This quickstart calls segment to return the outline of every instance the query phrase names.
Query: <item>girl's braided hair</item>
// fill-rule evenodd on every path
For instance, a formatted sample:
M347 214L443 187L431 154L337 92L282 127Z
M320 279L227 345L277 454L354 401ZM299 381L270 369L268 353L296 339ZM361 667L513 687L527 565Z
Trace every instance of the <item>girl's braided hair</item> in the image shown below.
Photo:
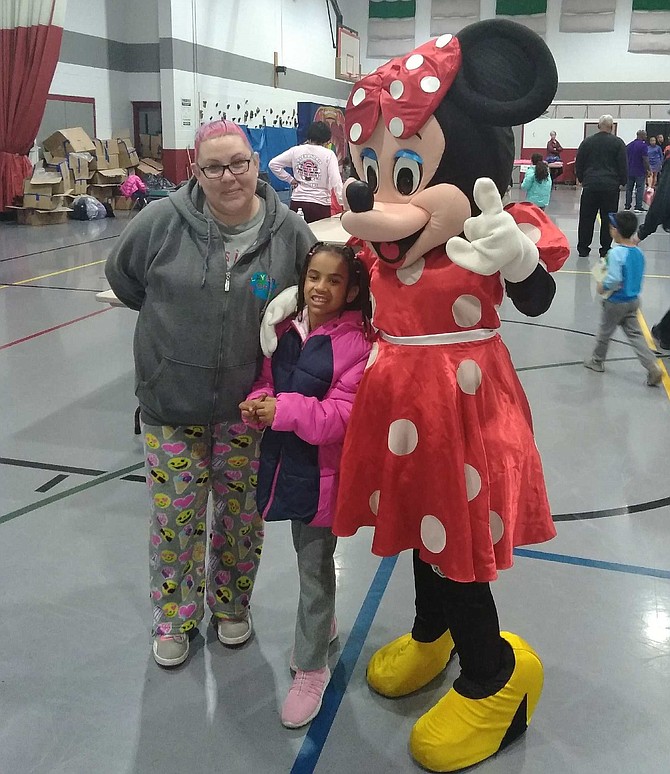
M365 333L367 337L372 337L372 306L369 287L369 275L366 267L351 247L347 246L342 246L324 242L317 242L309 251L304 262L299 279L297 305L296 314L300 314L305 307L304 286L311 259L319 252L327 252L338 256L345 261L348 270L347 293L353 286L358 287L358 292L354 299L345 305L345 310L360 310Z

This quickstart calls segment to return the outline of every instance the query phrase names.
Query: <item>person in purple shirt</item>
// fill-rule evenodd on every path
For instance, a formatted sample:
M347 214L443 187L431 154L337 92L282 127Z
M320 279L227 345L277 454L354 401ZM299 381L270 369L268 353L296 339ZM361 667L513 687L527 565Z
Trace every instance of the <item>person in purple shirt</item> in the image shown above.
M625 210L630 210L632 205L633 189L635 189L635 212L643 212L643 199L645 188L646 177L649 170L647 135L645 130L637 130L636 139L626 146L628 165L628 177L625 200Z

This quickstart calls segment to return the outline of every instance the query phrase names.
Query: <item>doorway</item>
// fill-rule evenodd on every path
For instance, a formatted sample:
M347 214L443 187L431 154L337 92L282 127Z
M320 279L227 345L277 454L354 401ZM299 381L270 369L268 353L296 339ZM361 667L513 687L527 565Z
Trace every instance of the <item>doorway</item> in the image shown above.
M135 146L140 156L151 156L149 149L143 148L140 135L149 135L151 136L162 135L162 125L161 102L147 101L132 102L133 109L134 135Z

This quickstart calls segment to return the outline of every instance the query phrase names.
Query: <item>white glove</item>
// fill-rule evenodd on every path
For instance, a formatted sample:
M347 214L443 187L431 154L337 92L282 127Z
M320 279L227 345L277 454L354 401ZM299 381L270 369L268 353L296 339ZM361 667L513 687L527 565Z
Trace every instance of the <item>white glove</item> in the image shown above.
M483 275L488 276L500 271L503 278L511 282L522 282L535 270L539 260L538 249L531 239L520 230L511 215L504 211L500 195L493 181L488 178L480 178L474 183L474 199L481 212L479 216L467 218L464 225L464 232L467 240L460 237L452 237L446 244L448 257L456 264L467 270Z
M262 350L266 357L270 357L275 351L277 344L277 339L275 329L276 325L291 315L295 313L297 303L298 285L287 288L277 295L269 304L263 317L260 330L260 341Z

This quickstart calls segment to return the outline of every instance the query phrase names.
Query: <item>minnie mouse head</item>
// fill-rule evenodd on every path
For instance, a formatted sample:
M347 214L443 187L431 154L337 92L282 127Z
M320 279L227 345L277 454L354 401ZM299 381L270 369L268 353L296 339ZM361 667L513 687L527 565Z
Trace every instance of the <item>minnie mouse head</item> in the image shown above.
M514 144L511 126L531 121L544 111L554 97L558 81L553 57L541 38L523 26L503 20L491 20L469 25L455 36L444 35L421 46L410 54L387 63L357 83L348 101L346 112L346 132L358 181L352 182L345 188L349 211L342 216L343 227L353 235L371 242L380 259L390 264L407 266L463 230L464 220L479 212L473 197L474 182L483 176L493 179L501 195L509 184L514 156Z

